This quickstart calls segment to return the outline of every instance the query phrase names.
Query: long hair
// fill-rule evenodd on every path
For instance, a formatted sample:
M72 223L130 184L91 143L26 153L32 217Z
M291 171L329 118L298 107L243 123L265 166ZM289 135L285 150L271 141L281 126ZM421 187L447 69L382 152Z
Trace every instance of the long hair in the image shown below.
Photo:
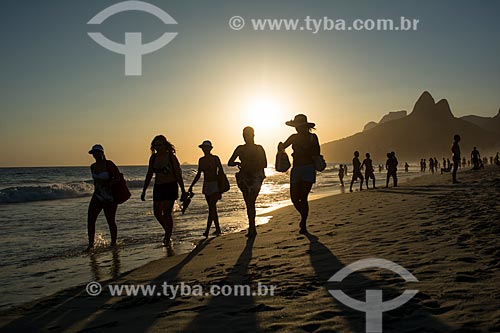
M175 154L176 150L174 145L168 141L164 135L159 135L155 136L151 143L150 149L152 154L158 153L155 147L154 146L156 142L160 142L165 144L167 149L167 151L172 152L170 153Z

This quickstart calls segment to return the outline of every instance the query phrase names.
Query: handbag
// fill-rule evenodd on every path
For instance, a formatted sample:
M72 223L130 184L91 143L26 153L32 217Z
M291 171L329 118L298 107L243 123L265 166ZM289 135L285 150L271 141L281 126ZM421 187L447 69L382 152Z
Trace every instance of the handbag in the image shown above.
M325 170L327 165L325 160L323 156L321 155L316 155L318 156L313 156L314 165L316 170L320 172Z
M281 172L286 172L291 166L288 155L287 154L283 149L276 154L275 169L276 171Z
M119 172L118 168L113 164L118 172L118 178L111 182L110 187L112 194L115 203L121 204L128 200L132 196L129 190L125 179L124 178L123 174ZM109 162L107 160L106 166L110 175L113 174L110 168Z
M217 174L217 181L219 192L222 193L229 191L230 187L230 184L228 179L225 173L223 172L221 172Z
M318 154L320 155L313 155L312 158L314 163L315 169L315 170L320 172L325 170L327 165L327 164L323 156L323 155ZM316 136L312 135L311 136L310 142L313 143L314 137ZM319 149L318 152L319 154Z
M226 174L224 172L220 163L217 158L216 162L218 170L219 168L217 175L217 183L219 191L221 194L229 191L230 187L230 184Z

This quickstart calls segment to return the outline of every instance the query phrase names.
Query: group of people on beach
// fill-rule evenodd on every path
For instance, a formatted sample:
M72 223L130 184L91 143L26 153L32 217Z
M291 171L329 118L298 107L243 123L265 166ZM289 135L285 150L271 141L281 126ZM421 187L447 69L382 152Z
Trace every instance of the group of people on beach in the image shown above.
M360 154L359 151L355 151L353 160L352 161L353 171L350 186L350 192L354 192L352 188L355 181L360 180L360 191L363 190L363 182L366 181L366 188L369 189L369 180L372 179L374 189L376 189L375 177L373 163L370 153L366 153L363 162L360 162L359 158ZM389 152L387 155L387 160L385 166L387 171L386 180L386 189L389 185L390 181L392 177L394 186L397 187L397 171L398 161L394 152ZM344 186L343 178L346 173L347 175L347 166L341 164L339 168L339 177L341 186ZM383 167L379 165L379 172L381 172ZM362 171L362 170L364 170L364 177Z
M215 227L215 235L221 234L217 209L217 203L222 197L220 178L225 174L219 157L211 153L213 147L211 141L205 140L199 146L205 155L199 159L197 172L190 186L186 192L179 161L174 145L162 135L158 135L152 140L150 148L151 154L140 200L145 201L147 190L154 175L153 198L153 208L154 216L164 230L163 244L170 247L173 228L172 213L175 201L179 198L179 187L181 191L180 202L187 202L193 195L193 188L203 174L203 191L208 207L207 227L203 235L207 238L213 223ZM318 136L312 132L316 124L308 121L306 115L300 114L284 124L295 128L297 132L278 144L278 151L282 151L292 146L293 166L290 173L290 194L292 203L300 215L299 233L307 233L307 220L309 212L308 197L316 178L315 158L320 155L320 146ZM242 193L246 206L249 226L246 237L255 237L257 233L255 222L256 216L256 201L265 177L264 170L267 166L266 154L262 146L255 143L255 133L253 127L244 127L243 132L244 144L237 146L227 164L231 167L237 166L239 170L235 175L238 187ZM110 229L112 246L116 245L117 237L117 230L115 218L118 204L113 196L113 184L119 181L121 175L116 165L105 157L103 145L95 144L88 153L94 156L95 162L90 166L95 188L88 210L88 251L94 247L95 226L99 213L103 210Z
M141 196L142 201L146 201L146 193L154 175L155 179L153 190L153 208L154 216L164 230L163 244L170 247L173 228L172 213L175 201L179 198L179 187L181 191L180 201L184 203L184 210L194 194L193 188L203 173L203 185L202 190L208 206L207 226L203 235L207 238L213 223L215 227L215 235L222 234L217 209L217 203L226 189L222 189L221 181L225 176L220 158L211 153L213 146L211 141L205 140L199 146L204 155L199 159L197 172L190 186L186 191L179 162L174 145L162 135L158 135L152 140L150 148L151 154ZM278 152L283 153L288 147L292 147L293 166L290 173L290 195L293 205L300 215L299 233L307 233L307 220L309 213L308 197L316 180L317 164L316 160L320 155L320 146L318 136L312 132L316 124L308 122L306 115L300 114L284 124L295 128L297 132L278 144ZM267 158L263 147L255 143L255 133L253 127L244 127L243 132L244 144L237 146L227 163L229 167L238 167L238 171L235 175L236 181L245 202L249 226L246 237L254 237L257 233L255 222L256 216L256 201L265 177L264 170L267 166ZM113 184L124 178L117 167L111 160L106 159L103 146L96 143L89 152L95 158L95 162L90 166L95 189L88 208L88 250L92 249L94 245L95 226L98 215L103 210L110 230L112 247L117 243L117 228L115 218L118 204L113 193ZM361 163L359 159L360 153L355 150L352 162L353 169L350 187L350 193L355 181L360 180L360 191L365 180L367 189L371 178L373 182L373 188L376 188L373 162L369 152ZM455 134L452 149L452 163L443 159L443 167L448 167L452 173L453 183L458 183L456 173L461 161L459 142L461 138ZM387 171L386 188L392 177L394 186L397 187L397 170L398 162L395 152L388 152L385 167ZM339 165L339 180L344 187L343 177L348 173L347 165ZM480 156L475 147L471 157L475 166ZM435 158L430 160L430 168L436 170L439 164ZM495 158L495 164L500 165L498 152ZM421 160L421 170L425 170L425 161ZM405 162L405 170L408 171L408 164Z

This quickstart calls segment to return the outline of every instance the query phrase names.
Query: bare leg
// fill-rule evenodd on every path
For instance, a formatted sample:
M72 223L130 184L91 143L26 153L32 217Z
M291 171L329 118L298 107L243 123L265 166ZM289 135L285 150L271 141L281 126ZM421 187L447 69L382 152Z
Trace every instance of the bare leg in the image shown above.
M256 235L256 225L255 227L256 210L255 205L258 194L256 195L252 193L243 193L244 198L247 210L247 214L249 222L248 237Z
M89 204L88 213L88 249L92 248L94 245L95 231L95 227L97 219L98 216L102 209L102 205L97 198L93 197L92 198Z
M208 207L208 211L207 224L206 229L203 235L207 238L211 227L213 218L212 213L213 215L213 210L211 204L210 196L206 195L205 194L205 198L207 202Z
M305 182L300 182L298 183L292 183L290 189L292 203L301 216L301 220L299 224L300 229L306 231L306 224L309 210L308 201L308 196L312 187L313 183Z
M175 201L164 201L163 208L163 214L165 221L165 231L166 244L167 246L170 241L170 239L173 232L173 220L172 213L174 202Z
M307 221L309 210L308 200L308 196L311 190L313 183L307 182L302 182L301 185L300 189L301 215L300 230L302 232L306 232L307 230Z
M219 234L221 233L218 216L217 209L216 205L218 200L219 200L220 194L216 193L218 194L213 194L209 196L205 196L208 205L209 211L206 230L204 234L207 237L212 224L212 220L214 222L216 230L215 232Z
M113 205L106 206L103 208L106 219L110 230L111 240L111 246L112 246L116 245L117 235L116 214L117 209L117 205L113 203Z

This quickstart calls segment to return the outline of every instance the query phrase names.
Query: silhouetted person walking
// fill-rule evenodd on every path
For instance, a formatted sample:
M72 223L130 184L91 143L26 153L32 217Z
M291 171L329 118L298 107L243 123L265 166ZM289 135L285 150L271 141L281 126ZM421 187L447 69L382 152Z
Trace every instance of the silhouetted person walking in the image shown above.
M495 157L494 160L494 164L500 166L500 162L499 153L497 152Z
M110 160L106 159L102 145L96 143L89 152L94 158L96 162L91 165L91 171L94 184L94 192L90 201L88 211L88 246L87 250L91 250L94 246L95 232L95 226L99 214L103 210L109 227L111 238L111 246L116 245L117 238L116 213L118 204L115 201L111 187L114 182L118 181L120 177L120 173L116 165Z
M429 162L429 167L432 174L434 174L435 163L432 157L431 159L430 157Z
M406 161L405 163L405 167L404 165L405 169L405 172L408 172L409 168L409 165Z
M373 188L376 189L374 172L373 163L368 152L365 155L366 157L363 162L361 166L361 168L365 167L365 176L366 186L368 190L369 188L368 184L370 177L373 181Z
M216 229L214 234L219 235L221 234L217 209L217 203L221 198L221 192L219 188L217 175L223 172L222 164L218 156L210 154L213 148L212 144L208 139L198 146L202 149L204 156L199 159L197 173L190 186L188 192L192 193L193 188L200 178L202 171L204 175L202 192L205 196L209 211L207 221L206 229L203 235L207 238L213 221Z
M254 143L254 129L251 127L245 127L243 130L244 145L240 145L236 148L228 162L228 166L238 166L240 170L235 174L237 183L243 195L245 201L249 223L249 228L246 237L254 237L257 233L255 224L256 212L255 204L261 188L262 183L265 178L265 174L264 170L267 166L267 161L265 152L263 147ZM239 158L239 163L235 160Z
M397 171L398 161L396 157L394 152L392 152L387 154L386 168L387 170L386 184L386 188L388 187L391 176L393 180L394 187L397 187Z
M461 138L457 133L454 137L454 140L451 151L452 149L453 168L452 175L453 183L458 183L456 176L458 168L459 163L460 165L461 158L460 153L461 155L459 144ZM449 161L448 164L449 166Z
M355 181L359 179L360 179L360 191L362 190L362 186L363 184L364 178L361 172L361 163L359 160L359 153L360 152L356 151L354 153L354 157L352 161L353 167L353 173L350 185L350 192L353 192L352 187Z
M474 147L471 153L471 159L473 166L473 170L475 170L479 169L480 165L480 154L476 147Z
M155 180L153 190L153 209L155 217L163 228L165 233L162 245L171 246L171 237L173 230L173 221L172 214L174 203L178 198L178 189L180 185L182 195L181 200L184 200L187 196L184 186L180 164L175 154L175 146L162 135L158 135L152 140L150 148L151 154L148 164L148 170L145 178L143 190L141 196L141 200L145 201L146 192L154 174Z
M286 125L294 127L297 133L290 136L284 143L280 142L278 146L278 150L283 150L291 145L293 150L293 165L290 176L290 191L292 203L301 216L299 225L300 233L307 233L307 220L309 211L308 196L311 190L312 186L316 181L316 170L314 158L320 155L320 148L318 136L312 133L315 124L308 122L307 117L302 114L297 114L292 121L287 121Z
M344 175L344 169L342 164L341 163L339 167L338 176L342 187L343 185L344 187L344 181L343 183Z

